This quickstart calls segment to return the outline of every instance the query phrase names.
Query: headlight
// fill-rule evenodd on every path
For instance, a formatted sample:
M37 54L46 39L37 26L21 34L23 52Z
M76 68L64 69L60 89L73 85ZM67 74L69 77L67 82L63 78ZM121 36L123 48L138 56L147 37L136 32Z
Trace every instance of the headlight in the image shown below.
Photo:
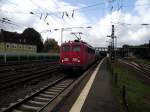
M75 62L79 60L77 58L73 58L72 61L76 61Z
M76 58L73 58L72 61L75 62L80 62L80 59Z
M69 59L68 58L64 58L64 61L69 61Z
M80 60L77 61L80 62Z

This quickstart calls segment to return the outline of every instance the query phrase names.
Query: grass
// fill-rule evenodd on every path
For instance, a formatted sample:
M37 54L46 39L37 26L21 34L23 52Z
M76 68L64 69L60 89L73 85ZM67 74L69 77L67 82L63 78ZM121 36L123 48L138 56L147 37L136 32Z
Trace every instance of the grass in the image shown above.
M121 111L124 111L125 109L123 104L122 95L122 86L125 85L126 87L126 100L128 105L129 111L130 112L150 112L150 86L147 85L136 79L135 75L130 73L124 68L122 66L118 66L114 65L115 66L114 69L114 73L117 74L117 80L118 78L117 84L113 83L113 92L117 99L121 108ZM114 77L113 75L112 78Z

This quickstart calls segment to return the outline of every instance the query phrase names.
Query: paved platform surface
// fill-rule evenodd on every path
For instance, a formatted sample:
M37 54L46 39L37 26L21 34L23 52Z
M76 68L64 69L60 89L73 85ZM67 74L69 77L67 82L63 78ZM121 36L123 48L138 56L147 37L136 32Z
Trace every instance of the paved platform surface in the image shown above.
M58 108L60 109L56 109L58 110L53 112L57 112L119 112L117 106L117 104L114 97L113 98L111 87L110 76L107 65L106 60L106 58L101 65L99 69L96 70L98 70L93 83L87 96L83 103L82 107L78 101L77 106L74 107L76 108L72 110L72 109L76 103L76 102L78 98L82 100L82 98L79 98L82 92L87 84L87 83L91 78L93 76L90 76L84 80L88 80L86 81L82 81L82 82L79 86L73 93L73 94L68 97L64 103L63 101L63 105ZM86 92L85 90L85 92L84 95ZM77 109L80 108L82 109Z
M81 111L82 112L118 112L117 105L115 100L112 94L111 87L110 79L109 75L110 76L106 62L106 61L105 59L101 66L97 74L93 84L89 93L87 99L86 99Z

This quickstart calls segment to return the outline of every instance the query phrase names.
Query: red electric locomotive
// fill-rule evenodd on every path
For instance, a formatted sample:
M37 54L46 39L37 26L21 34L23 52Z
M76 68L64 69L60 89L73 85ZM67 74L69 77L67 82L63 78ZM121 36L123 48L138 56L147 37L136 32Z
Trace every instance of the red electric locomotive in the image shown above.
M95 49L91 46L84 42L82 41L76 40L74 41L70 41L66 43L64 43L61 45L60 58L60 64L61 64L63 68L68 69L76 69L74 70L79 69L84 70L95 61Z

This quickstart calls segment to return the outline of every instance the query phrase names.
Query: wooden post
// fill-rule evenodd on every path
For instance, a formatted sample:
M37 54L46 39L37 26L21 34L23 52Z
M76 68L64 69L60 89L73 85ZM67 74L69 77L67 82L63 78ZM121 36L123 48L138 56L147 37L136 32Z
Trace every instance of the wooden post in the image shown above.
M129 109L127 104L126 95L126 86L124 84L122 87L122 97L123 103L127 112L129 112Z
M122 87L122 95L123 103L126 104L126 88L124 84Z
M116 78L114 80L116 85L118 82L118 76L116 72L115 75L114 77Z

